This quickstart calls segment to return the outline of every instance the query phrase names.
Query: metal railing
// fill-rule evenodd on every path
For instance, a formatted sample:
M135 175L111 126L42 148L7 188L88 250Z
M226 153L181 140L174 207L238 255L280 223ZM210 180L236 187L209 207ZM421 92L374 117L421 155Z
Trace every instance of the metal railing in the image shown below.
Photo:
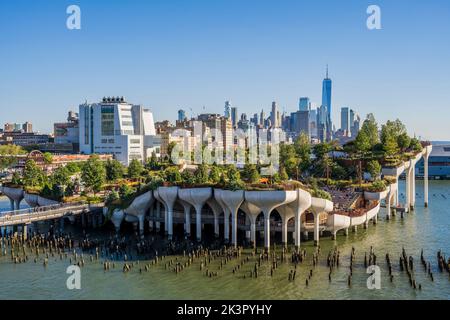
M86 210L92 211L103 207L103 204L71 204L69 205L54 205L43 207L38 207L29 209L25 209L16 211L2 212L0 215L0 226L9 226L32 223L33 222L40 221L49 220L62 217L69 213L73 215L79 214Z

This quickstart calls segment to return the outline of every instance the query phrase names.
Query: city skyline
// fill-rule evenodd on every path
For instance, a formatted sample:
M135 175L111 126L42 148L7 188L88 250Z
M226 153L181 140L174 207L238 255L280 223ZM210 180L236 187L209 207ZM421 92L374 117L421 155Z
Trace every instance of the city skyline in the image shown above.
M440 39L450 28L448 3L440 0L425 4L407 1L390 2L378 1L382 14L382 30L368 30L365 25L368 2L337 4L328 0L315 4L289 1L277 6L267 2L192 3L172 2L133 3L122 10L118 2L112 2L107 6L99 1L78 1L82 14L82 30L70 31L65 28L67 3L20 1L21 5L1 4L1 12L7 12L9 18L1 19L0 26L3 31L0 37L7 50L0 51L0 61L4 75L0 81L2 96L0 115L2 122L19 123L31 121L35 130L52 133L52 124L64 119L68 110L76 110L79 103L99 101L104 95L124 96L151 109L157 122L168 118L175 123L178 109L184 109L188 118L206 112L222 114L224 101L229 100L239 111L250 116L264 108L267 115L273 101L277 101L280 113L297 111L299 97L308 97L320 108L321 82L324 77L324 66L329 63L333 85L332 120L339 128L340 108L345 106L358 111L363 120L368 113L374 113L378 122L399 118L411 129L410 133L431 140L449 140L450 134L445 122L449 117L450 80L446 76L450 70L447 58L450 52L450 46ZM335 35L332 39L326 37L331 27ZM425 110L427 116L417 117L418 113ZM321 50L325 38L328 50ZM166 21L180 21L170 26ZM232 23L223 23L228 16ZM404 14L404 7L408 7L408 15ZM330 10L321 10L324 5ZM109 73L116 76L104 77Z

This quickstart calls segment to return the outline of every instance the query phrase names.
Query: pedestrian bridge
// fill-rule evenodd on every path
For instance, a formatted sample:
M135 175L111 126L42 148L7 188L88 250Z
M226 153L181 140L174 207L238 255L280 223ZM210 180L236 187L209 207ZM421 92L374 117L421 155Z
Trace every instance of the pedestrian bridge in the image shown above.
M50 220L70 216L74 216L102 209L104 207L104 203L94 204L76 203L74 204L61 204L20 210L3 212L0 213L0 227L5 227L19 225L26 225L35 222Z

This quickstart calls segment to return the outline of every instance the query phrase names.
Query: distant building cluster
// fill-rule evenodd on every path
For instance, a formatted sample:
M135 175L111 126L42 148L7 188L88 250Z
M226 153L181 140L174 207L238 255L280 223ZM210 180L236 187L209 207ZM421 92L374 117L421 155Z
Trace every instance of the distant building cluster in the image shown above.
M303 134L313 143L337 140L343 145L356 137L360 129L361 119L354 110L346 106L341 108L341 127L336 131L331 118L332 104L332 81L329 76L327 66L326 75L322 83L322 99L320 107L316 107L309 97L299 97L298 110L288 113L284 112L276 101L272 102L270 111L267 115L264 109L252 115L239 114L238 108L229 101L225 102L223 115L206 113L188 117L186 111L182 108L178 109L176 121L174 125L167 120L154 123L153 113L143 106L129 103L122 97L105 97L98 103L84 103L79 106L78 112L70 111L65 122L54 123L53 134L41 134L33 131L33 126L29 121L23 124L6 123L0 133L0 144L14 144L47 152L63 154L108 154L127 165L134 159L144 162L153 155L160 157L169 157L171 143L183 143L185 151L191 152L201 144L216 143L217 137L220 133L220 143L224 150L235 150L241 142L237 136L239 132L245 133L247 145L249 137L254 137L258 141L265 139L270 143L277 133L277 139L290 143ZM203 123L199 133L194 130L196 121Z

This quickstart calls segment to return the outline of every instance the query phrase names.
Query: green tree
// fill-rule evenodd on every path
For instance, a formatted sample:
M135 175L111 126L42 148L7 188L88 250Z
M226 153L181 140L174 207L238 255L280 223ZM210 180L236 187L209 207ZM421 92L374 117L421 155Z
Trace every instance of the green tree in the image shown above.
M367 163L367 170L370 174L373 180L378 180L381 173L381 168L382 170L380 163L376 160L372 160Z
M287 172L285 168L283 167L280 168L280 174L279 172L280 178L281 181L285 181L289 180L289 177Z
M123 177L125 173L125 169L122 164L118 161L114 159L115 160L109 160L105 163L106 175L106 180L110 182L113 182L123 178Z
M136 179L140 178L144 168L141 162L136 159L133 159L130 163L128 167L128 177L132 179Z
M178 167L172 166L167 168L166 168L164 172L165 180L168 182L175 184L182 182L181 174L180 173Z
M203 184L208 183L209 179L208 174L208 169L206 165L200 164L199 166L198 164L197 170L196 170L194 175L195 177L196 183L201 184Z
M363 124L360 130L368 141L370 148L368 149L371 149L377 144L380 142L378 131L378 125L373 115L374 114L369 114Z
M71 175L69 171L66 167L58 167L53 173L51 177L51 180L52 184L60 186L64 188L70 183L71 179Z
M242 177L247 181L250 183L258 183L261 178L261 177L258 170L257 169L256 165L252 164L245 164L242 173Z
M147 161L146 166L148 169L153 170L158 170L160 169L160 165L157 158L156 153L153 151L150 159Z
M19 173L16 171L15 171L12 176L11 184L12 183L14 185L22 185L22 183L23 183Z
M78 162L71 162L66 165L66 168L72 175L77 173L81 172L81 168L83 167L83 163Z
M41 168L38 167L34 160L30 159L26 161L25 167L23 173L23 183L25 187L40 187L44 185L46 176L45 175Z
M295 140L294 145L297 156L299 159L299 169L303 172L307 171L310 168L311 164L311 145L309 136L304 133L301 133L299 137Z
M367 131L360 131L357 136L354 142L354 147L357 154L362 155L369 151L371 148L371 144L368 136L366 132Z
M296 177L298 180L298 171L300 163L300 159L297 155L296 150L294 145L290 144L281 144L280 147L280 163L288 177Z
M420 142L417 138L412 138L410 144L409 148L413 151L418 152L422 151L422 146Z
M47 152L46 151L43 155L44 158L44 162L47 164L51 164L53 161L53 157L51 153Z
M243 186L243 182L242 182L240 174L238 170L235 166L230 165L227 169L227 173L226 173L228 181L227 182L227 187L232 190L236 190L242 188Z
M132 187L125 183L123 184L121 184L119 188L119 194L121 199L128 200L136 191L136 190L132 188Z
M405 151L410 145L411 143L411 139L407 133L405 132L398 136L397 141L399 147L401 151Z
M118 192L114 190L112 191L111 191L108 195L106 199L106 204L110 204L120 199L120 196Z
M388 135L390 136L387 136L385 141L383 144L383 149L386 155L389 156L393 156L398 153L399 147L398 148L398 143L396 137L392 135Z
M181 178L182 182L188 185L192 185L191 186L195 184L195 177L193 173L192 173L188 170L184 170L181 174Z
M104 165L100 159L97 155L93 155L84 163L81 174L81 178L85 186L86 187L95 193L99 192L105 182L106 178L106 170Z
M212 165L210 169L209 176L210 181L215 184L219 183L220 179L220 170L217 165Z

